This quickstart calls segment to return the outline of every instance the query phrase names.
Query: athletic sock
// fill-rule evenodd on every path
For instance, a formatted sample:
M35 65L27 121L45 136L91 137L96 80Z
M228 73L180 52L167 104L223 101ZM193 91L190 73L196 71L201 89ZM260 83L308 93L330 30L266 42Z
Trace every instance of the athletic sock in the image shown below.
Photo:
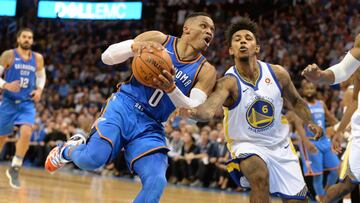
M21 167L23 162L23 158L21 157L19 157L15 155L12 160L11 167Z

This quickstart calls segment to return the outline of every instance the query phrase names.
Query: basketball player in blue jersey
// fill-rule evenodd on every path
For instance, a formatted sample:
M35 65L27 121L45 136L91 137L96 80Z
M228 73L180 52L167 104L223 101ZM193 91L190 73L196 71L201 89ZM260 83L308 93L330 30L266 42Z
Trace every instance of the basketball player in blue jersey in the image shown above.
M16 125L20 126L20 137L16 144L16 153L12 160L11 166L6 172L7 177L10 179L10 185L14 188L20 188L20 182L18 178L19 174L19 170L22 165L24 157L28 149L32 132L32 127L35 123L35 113L36 115L35 103L40 100L43 89L45 85L46 77L43 58L41 54L31 51L31 47L33 43L33 30L26 28L20 30L17 34L17 48L3 52L0 59L0 77L4 74L4 78L0 78L0 86L3 90L3 99L0 105L0 151L5 143L8 135L13 134L13 126Z
M140 177L142 184L142 189L133 202L158 202L166 184L167 154L168 150L165 140L163 124L176 107L194 107L204 102L216 83L216 69L208 63L201 53L207 49L214 36L214 23L206 13L194 13L187 17L184 24L181 38L170 36L157 31L150 31L141 34L134 39L121 42L110 46L102 55L103 62L109 65L121 63L138 53L143 49L167 49L170 55L176 72L174 76L167 72L171 77L170 81L162 83L157 79L158 89L152 88L142 85L132 76L129 82L121 85L118 92L111 95L100 116L94 124L89 138L85 144L84 136L76 135L64 145L54 148L46 159L45 168L52 173L70 160L83 170L93 170L105 164L116 156L123 147L125 151L125 156L129 169Z
M339 159L335 153L331 149L331 143L329 138L325 135L326 123L330 124L331 126L336 124L338 122L336 118L332 115L326 106L324 102L315 98L316 94L316 88L314 84L305 80L301 82L302 90L302 95L305 99L311 112L314 122L318 124L323 129L324 135L317 140L314 139L314 134L304 125L306 138L302 138L302 143L300 146L301 157L303 164L303 169L305 176L313 176L313 187L316 194L316 198L319 202L323 202L324 197L326 192L323 186L323 171L329 171L327 178L326 188L336 183L338 177L338 173L337 171L340 163ZM309 152L309 148L313 147L308 145L314 145L317 149L315 153Z
M256 24L247 18L242 18L239 22L230 26L226 34L229 45L229 53L234 58L235 64L226 72L224 77L218 80L214 91L204 103L195 108L189 110L190 116L195 119L204 120L211 119L220 107L224 105L224 124L226 137L232 160L228 165L229 172L239 186L251 188L250 197L250 202L258 202L265 203L270 202L269 192L281 198L286 202L305 202L308 191L301 170L297 156L292 151L288 136L288 129L281 121L284 98L294 107L294 111L318 137L322 132L321 128L313 123L311 115L306 103L300 96L293 84L287 71L282 66L269 64L256 59L260 49L256 34Z

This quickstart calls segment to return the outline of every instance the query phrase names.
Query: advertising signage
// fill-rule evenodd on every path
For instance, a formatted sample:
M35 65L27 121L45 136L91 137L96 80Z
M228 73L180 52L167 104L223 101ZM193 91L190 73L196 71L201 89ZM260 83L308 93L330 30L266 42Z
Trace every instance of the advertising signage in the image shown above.
M0 16L15 16L16 12L16 0L0 0Z
M49 18L72 19L97 20L137 20L141 19L142 6L142 2L100 2L82 2L48 1L39 1L38 10L38 17L43 18Z

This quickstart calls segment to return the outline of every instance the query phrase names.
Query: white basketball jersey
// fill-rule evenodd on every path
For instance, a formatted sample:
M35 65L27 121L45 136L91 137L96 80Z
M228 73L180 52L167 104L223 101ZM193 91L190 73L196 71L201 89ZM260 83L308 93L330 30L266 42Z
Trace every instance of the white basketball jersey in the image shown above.
M358 107L356 111L354 113L351 120L351 138L360 138L360 110L359 112L360 104L360 93L358 96Z
M233 142L248 142L256 144L258 146L273 146L287 139L289 129L283 126L281 122L282 118L281 112L283 107L283 100L281 87L270 65L261 61L257 61L260 67L260 73L255 85L248 82L243 79L238 72L235 66L232 67L224 74L233 76L237 79L237 83L239 95L238 99L233 106L224 109L224 121L225 131L229 144Z

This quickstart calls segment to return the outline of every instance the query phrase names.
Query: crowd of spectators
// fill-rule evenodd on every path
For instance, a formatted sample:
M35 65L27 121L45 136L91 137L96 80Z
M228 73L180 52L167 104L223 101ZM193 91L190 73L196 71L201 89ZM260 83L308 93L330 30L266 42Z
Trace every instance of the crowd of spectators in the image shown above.
M64 141L77 131L89 132L92 124L106 99L116 88L117 83L124 81L130 77L130 61L109 68L101 62L101 54L110 44L134 37L144 31L156 29L168 34L180 36L183 23L186 15L193 11L204 11L211 14L216 25L215 38L205 55L210 63L216 66L219 78L233 63L229 56L223 33L229 24L237 21L241 15L249 17L258 22L261 51L258 59L284 66L289 72L295 84L299 86L301 70L308 64L316 62L322 68L337 63L343 54L352 47L355 34L360 33L360 2L356 0L342 0L274 1L219 0L173 1L144 1L143 19L139 21L83 21L55 19L37 19L33 8L23 15L22 19L0 17L0 51L14 47L16 29L26 25L34 30L36 43L32 49L44 55L47 75L47 84L42 96L41 102L37 104L37 122L27 157L27 163L36 166L43 166L45 157L51 148ZM168 181L174 184L211 187L225 189L232 186L226 171L225 164L228 158L221 117L208 123L197 123L173 115L166 124L165 129L170 149L169 158ZM319 87L319 95L338 118L342 117L341 88ZM103 169L101 173L119 176L128 174L122 151L117 158ZM12 156L16 134L9 141L1 155L0 159L7 160Z

